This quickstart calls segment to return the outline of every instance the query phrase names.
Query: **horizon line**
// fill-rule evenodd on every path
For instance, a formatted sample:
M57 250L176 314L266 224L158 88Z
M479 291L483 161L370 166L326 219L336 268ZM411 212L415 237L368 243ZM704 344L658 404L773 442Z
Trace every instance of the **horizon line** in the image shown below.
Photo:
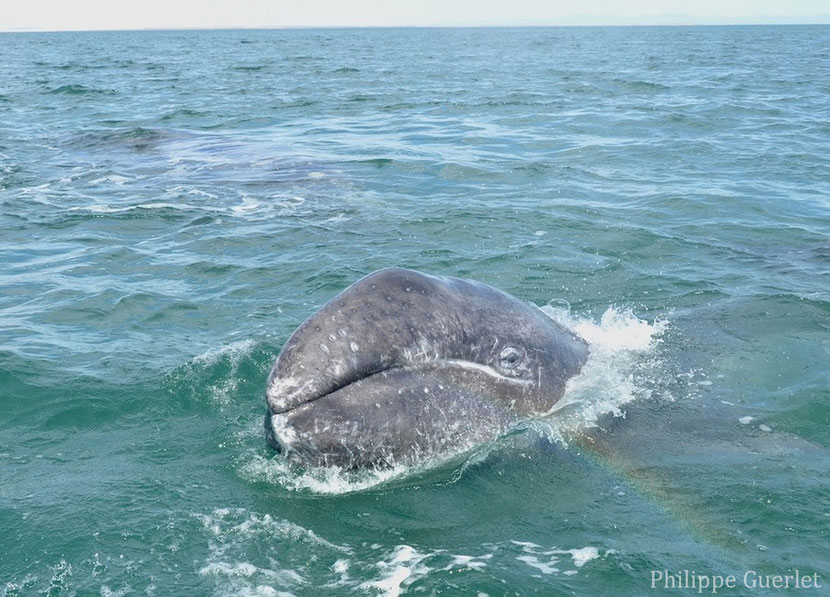
M86 29L82 28L53 28L21 27L6 29L0 27L0 33L69 33L183 31L255 31L278 30L337 30L360 29L472 29L525 28L584 28L687 27L730 27L753 26L830 26L830 15L817 15L815 20L750 21L737 21L709 22L705 21L691 22L674 21L645 23L609 23L605 22L587 23L546 23L502 24L415 24L363 25L272 25L200 26L188 26L108 27Z

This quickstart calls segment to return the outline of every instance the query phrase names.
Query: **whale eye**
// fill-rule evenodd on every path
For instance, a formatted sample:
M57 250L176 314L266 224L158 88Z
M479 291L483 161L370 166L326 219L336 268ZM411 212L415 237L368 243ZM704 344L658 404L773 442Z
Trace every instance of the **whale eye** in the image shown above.
M513 347L505 347L500 354L500 363L503 368L508 369L514 369L522 362L522 355L520 351Z

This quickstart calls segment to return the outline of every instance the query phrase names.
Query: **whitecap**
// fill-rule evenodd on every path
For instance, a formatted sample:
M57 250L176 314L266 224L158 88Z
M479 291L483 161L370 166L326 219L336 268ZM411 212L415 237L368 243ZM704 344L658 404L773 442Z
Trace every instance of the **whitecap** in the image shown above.
M399 545L390 555L387 559L380 561L376 564L382 575L380 579L362 583L358 588L365 589L375 589L382 592L383 597L398 597L406 587L417 579L425 576L433 569L421 563L430 555L421 553L407 545Z
M521 556L517 556L517 560L522 562L533 568L537 569L544 574L549 575L560 571L553 565L558 561L557 558L552 558L547 562L543 562L533 555L523 555Z
M232 212L236 215L241 215L247 213L253 212L261 207L261 203L253 198L249 196L244 196L241 203L231 208Z
M599 550L595 547L590 546L581 548L568 550L572 557L574 564L578 569L590 561L599 558Z
M580 548L562 549L557 547L545 548L533 543L513 540L511 543L520 547L523 553L517 556L516 559L546 574L560 573L570 576L578 573L578 569L583 567L589 562L601 557L598 547L588 546ZM562 556L570 556L574 568L569 570L563 570ZM604 555L613 554L614 550L607 550Z

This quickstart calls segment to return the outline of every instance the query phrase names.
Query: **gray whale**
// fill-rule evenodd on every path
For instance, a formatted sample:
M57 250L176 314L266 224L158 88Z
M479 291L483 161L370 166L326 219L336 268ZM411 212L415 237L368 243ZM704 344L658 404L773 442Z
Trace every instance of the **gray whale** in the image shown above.
M588 355L588 343L547 317L541 310L504 292L475 281L430 275L407 269L392 268L376 271L351 285L316 312L291 335L279 355L268 378L265 432L269 444L291 460L307 466L378 467L415 463L429 457L462 452L501 435L519 420L548 412L563 394L566 382L580 370Z

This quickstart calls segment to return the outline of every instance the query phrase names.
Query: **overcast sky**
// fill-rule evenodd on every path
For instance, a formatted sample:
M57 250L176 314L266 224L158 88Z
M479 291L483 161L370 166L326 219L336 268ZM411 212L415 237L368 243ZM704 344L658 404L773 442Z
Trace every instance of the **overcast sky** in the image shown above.
M342 26L568 25L581 24L613 25L656 24L761 23L830 23L830 0L463 0L0 0L0 30L72 30L174 28Z

